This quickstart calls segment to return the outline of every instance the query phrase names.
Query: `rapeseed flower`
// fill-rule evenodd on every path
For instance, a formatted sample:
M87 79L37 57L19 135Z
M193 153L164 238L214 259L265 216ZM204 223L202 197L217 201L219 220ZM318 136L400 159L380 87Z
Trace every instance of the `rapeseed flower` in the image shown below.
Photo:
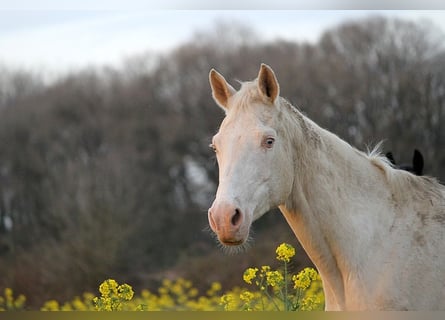
M266 274L266 278L267 284L273 287L278 287L283 285L284 283L284 278L281 272L279 271L268 271Z
M73 301L72 302L73 308L80 311L80 310L84 311L88 310L87 306L79 297L75 297Z
M237 306L236 300L233 294L228 293L228 294L223 295L221 298L221 303L223 306L225 311L231 311L236 310L236 306Z
M112 279L108 279L101 283L99 287L99 291L102 295L103 296L107 297L111 295L112 294L117 294L117 289L118 285L116 281Z
M251 284L252 284L252 280L256 277L256 273L258 272L258 268L250 268L246 269L243 275L243 279L246 283Z
M320 301L316 296L310 296L303 298L301 303L300 310L305 311L310 311L314 310L319 307Z
M207 291L207 295L211 297L212 296L216 295L220 290L221 292L222 287L221 283L215 281L214 283L213 281L210 287Z
M132 287L127 284L118 285L116 281L112 279L108 279L103 282L99 287L99 292L101 293L101 297L93 297L93 303L96 309L102 311L116 311L123 310L124 306L124 302L128 301L132 299L134 294Z
M254 298L254 294L251 292L247 290L243 291L240 295L240 300L246 303L248 303Z
M264 274L271 270L271 267L267 265L265 265L261 267L261 273L265 273Z
M312 281L316 280L318 276L318 274L316 270L312 268L304 268L303 270L298 273L298 274L293 276L292 279L294 282L294 288L307 289L311 285Z
M252 292L245 290L240 295L240 300L245 303L244 304L243 309L247 311L249 311L253 310L252 307L252 300L253 300L255 296Z
M286 262L290 262L290 258L292 258L295 254L295 248L289 244L285 243L283 243L277 247L276 252L277 256L276 258L277 260Z
M199 293L197 289L195 288L190 288L187 294L188 294L188 296L193 298L194 297L198 296L198 292Z
M59 311L60 309L60 307L58 301L54 300L50 300L46 302L45 303L41 309L41 311Z
M8 287L4 289L4 297L0 296L0 311L11 310L11 311L15 310L19 310L23 309L26 301L26 297L24 295L20 294L18 297L14 298L13 290Z
M124 300L126 300L128 301L132 299L134 294L134 291L133 291L131 286L127 284L121 284L123 285L119 285L117 289L118 295L118 297Z

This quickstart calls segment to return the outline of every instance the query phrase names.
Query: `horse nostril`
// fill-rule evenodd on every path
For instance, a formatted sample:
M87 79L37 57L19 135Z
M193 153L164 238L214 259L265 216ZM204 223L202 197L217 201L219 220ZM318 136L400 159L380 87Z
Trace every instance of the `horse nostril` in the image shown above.
M235 214L232 216L231 221L232 225L235 226L239 224L241 220L241 213L239 209L235 209Z

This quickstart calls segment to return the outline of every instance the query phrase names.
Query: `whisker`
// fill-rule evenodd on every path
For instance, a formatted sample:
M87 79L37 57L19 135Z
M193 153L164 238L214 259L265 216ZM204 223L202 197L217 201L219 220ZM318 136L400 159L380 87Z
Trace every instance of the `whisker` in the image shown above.
M254 238L253 238L250 233L244 243L241 244L236 246L232 246L226 245L220 242L218 238L216 232L215 234L208 225L201 230L204 232L209 232L210 236L214 239L216 243L218 248L223 251L224 254L229 255L234 255L246 252L247 251L251 248L254 242Z

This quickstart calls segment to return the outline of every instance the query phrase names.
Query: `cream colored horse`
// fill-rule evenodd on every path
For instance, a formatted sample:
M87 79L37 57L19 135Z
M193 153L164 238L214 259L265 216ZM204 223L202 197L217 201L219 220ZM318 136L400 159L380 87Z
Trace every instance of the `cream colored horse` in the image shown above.
M219 73L211 69L210 80L213 96L217 104L225 110L226 116L212 142L219 166L219 184L215 200L208 212L209 224L222 244L229 246L243 245L248 237L251 224L271 208L279 207L290 226L319 271L322 278L326 301L326 310L430 310L445 309L445 189L432 178L415 176L405 171L396 170L382 157L375 152L368 154L358 151L332 133L321 128L279 96L279 85L272 69L262 64L257 80L243 83L239 92L232 88Z

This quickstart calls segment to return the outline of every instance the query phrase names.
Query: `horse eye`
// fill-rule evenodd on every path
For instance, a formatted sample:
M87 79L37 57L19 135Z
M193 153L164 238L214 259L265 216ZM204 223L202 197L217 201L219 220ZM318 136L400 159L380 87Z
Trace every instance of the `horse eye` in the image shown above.
M267 148L272 148L273 145L275 141L275 139L271 137L267 137L263 142L263 145Z
M216 153L217 150L215 145L212 143L208 145L210 146L209 147Z

